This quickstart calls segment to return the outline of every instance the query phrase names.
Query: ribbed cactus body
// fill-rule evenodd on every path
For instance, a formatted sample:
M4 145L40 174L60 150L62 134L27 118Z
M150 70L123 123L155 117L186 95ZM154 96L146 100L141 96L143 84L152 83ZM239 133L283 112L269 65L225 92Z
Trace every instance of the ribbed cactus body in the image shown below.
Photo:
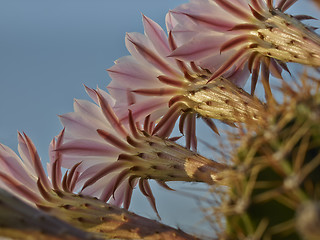
M231 177L226 181L230 181L230 191L229 200L222 208L227 220L227 239L260 239L264 240L291 239L309 239L301 222L303 207L308 202L317 203L320 198L320 100L320 94L313 95L309 92L308 94L291 94L290 99L283 104L278 106L270 107L270 113L266 117L266 121L258 126L250 126L246 137L238 151L235 158L235 167Z

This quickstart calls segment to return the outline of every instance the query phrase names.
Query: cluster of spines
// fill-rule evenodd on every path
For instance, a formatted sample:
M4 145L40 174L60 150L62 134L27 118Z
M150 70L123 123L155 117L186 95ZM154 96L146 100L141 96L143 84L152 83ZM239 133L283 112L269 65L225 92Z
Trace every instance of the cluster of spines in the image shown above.
M320 126L319 122L320 114L320 93L311 93L312 89L304 89L300 94L288 88L285 93L291 93L290 100L279 106L274 106L266 118L265 122L258 126L253 127L247 132L248 137L242 139L243 143L239 149L234 160L235 168L229 175L226 171L224 178L230 186L227 203L222 206L221 212L226 215L227 225L227 239L246 239L250 237L254 239L309 239L304 236L305 229L299 226L302 207L308 203L319 203L320 195L319 175L320 171Z

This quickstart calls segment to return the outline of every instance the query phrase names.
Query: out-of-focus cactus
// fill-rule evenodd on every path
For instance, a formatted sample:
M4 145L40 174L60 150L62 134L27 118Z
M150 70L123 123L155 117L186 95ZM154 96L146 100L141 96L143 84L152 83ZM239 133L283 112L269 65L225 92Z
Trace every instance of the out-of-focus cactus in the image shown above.
M265 120L257 125L252 124L245 129L241 144L234 157L234 169L224 173L225 179L230 186L225 203L220 206L220 213L226 217L226 224L225 239L257 239L267 240L288 239L292 240L299 239L320 239L319 229L320 225L316 226L320 218L319 203L320 195L320 100L319 85L315 86L307 85L303 80L303 86L297 91L288 86L283 86L284 98L284 103L269 106L269 113L265 116Z

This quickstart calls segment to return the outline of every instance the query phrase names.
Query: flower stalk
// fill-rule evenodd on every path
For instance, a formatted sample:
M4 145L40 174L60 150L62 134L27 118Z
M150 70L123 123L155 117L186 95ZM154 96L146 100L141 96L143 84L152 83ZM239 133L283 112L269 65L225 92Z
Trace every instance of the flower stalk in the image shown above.
M186 105L196 113L203 117L217 119L230 124L239 122L254 121L262 118L266 107L256 98L252 96L223 77L219 77L208 83L208 80L199 81L190 86L188 93L186 95Z
M258 22L259 30L251 32L257 38L257 44L252 40L251 50L256 51L263 55L277 59L283 62L293 62L316 67L320 67L320 37L310 28L303 24L298 20L299 16L295 17L287 14L278 9L272 8L263 12L263 22ZM234 27L234 29L241 29L240 25ZM308 19L312 19L311 17L305 16Z

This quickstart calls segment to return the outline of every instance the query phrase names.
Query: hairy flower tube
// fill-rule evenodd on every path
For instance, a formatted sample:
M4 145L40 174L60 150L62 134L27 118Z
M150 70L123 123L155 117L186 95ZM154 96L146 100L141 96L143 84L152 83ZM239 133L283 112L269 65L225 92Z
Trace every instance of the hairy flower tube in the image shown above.
M167 23L169 31L169 37L159 25L143 15L145 34L135 33L128 33L126 37L126 46L131 55L119 59L108 71L112 79L111 83L107 87L111 95L116 99L115 110L121 121L128 120L127 107L131 110L135 119L139 121L150 114L150 121L154 122L163 117L152 132L164 138L169 136L178 118L180 117L179 126L180 132L185 135L187 148L196 149L196 131L195 122L197 116L201 117L211 129L218 133L212 118L228 123L241 122L250 115L255 120L263 109L263 104L236 86L243 86L247 79L249 73L248 69L239 68L232 74L225 74L229 78L220 77L208 83L212 74L210 70L198 67L192 62L187 62L167 57L176 47L176 43L170 31L171 26L175 25L168 16Z
M197 238L189 235L180 230L167 226L156 221L145 218L134 214L122 208L104 202L94 197L76 193L79 186L80 173L78 170L82 163L80 162L75 165L62 176L61 169L61 154L55 150L59 147L64 137L64 129L55 140L54 138L50 145L50 161L48 164L48 177L45 173L34 145L28 136L24 134L18 134L19 143L18 148L21 158L20 158L7 146L0 143L0 235L4 234L9 236L13 232L17 233L18 229L25 229L26 233L38 236L37 230L44 234L52 235L52 231L56 226L55 233L65 239L69 239L67 234L77 234L82 239L141 239L148 240L159 239L196 240ZM62 222L34 209L28 205L35 206L51 215L52 215L66 222ZM13 198L1 188L3 188L29 204L21 204L19 199ZM76 229L64 223L68 223L77 228ZM85 232L78 230L77 227L87 231ZM87 233L92 231L93 235ZM51 226L45 226L49 224L50 222ZM100 233L96 236L94 233Z
M264 86L267 98L271 96L271 90L269 84L269 73L278 78L282 78L281 74L283 69L289 71L286 64L288 62L293 62L318 67L320 66L320 37L313 31L314 29L301 23L302 20L315 19L309 16L303 15L292 16L285 13L286 10L296 2L296 0L280 0L274 5L274 0L191 0L190 3L184 4L171 11L171 15L175 18L176 23L173 32L176 37L180 39L181 46L174 51L170 56L178 58L183 60L194 61L202 67L213 66L226 52L229 56L232 53L231 57L226 56L226 61L214 72L208 81L211 81L235 65L239 66L247 62L249 70L252 74L251 93L254 93L259 74L261 71L261 80Z
M134 119L130 110L128 125L123 125L113 110L113 100L104 90L85 88L95 103L84 100L75 100L73 112L60 116L61 121L65 128L65 137L63 143L57 149L62 155L62 166L69 168L76 164L81 164L78 168L80 173L79 181L83 186L81 193L97 197L103 201L114 200L122 203L125 208L129 207L134 186L138 184L141 191L148 199L156 212L155 198L152 193L148 180L152 178L165 188L170 189L165 182L170 181L203 182L213 184L217 180L217 174L226 167L225 165L212 161L185 148L168 139L164 139L152 134L153 125L147 116L142 128Z

